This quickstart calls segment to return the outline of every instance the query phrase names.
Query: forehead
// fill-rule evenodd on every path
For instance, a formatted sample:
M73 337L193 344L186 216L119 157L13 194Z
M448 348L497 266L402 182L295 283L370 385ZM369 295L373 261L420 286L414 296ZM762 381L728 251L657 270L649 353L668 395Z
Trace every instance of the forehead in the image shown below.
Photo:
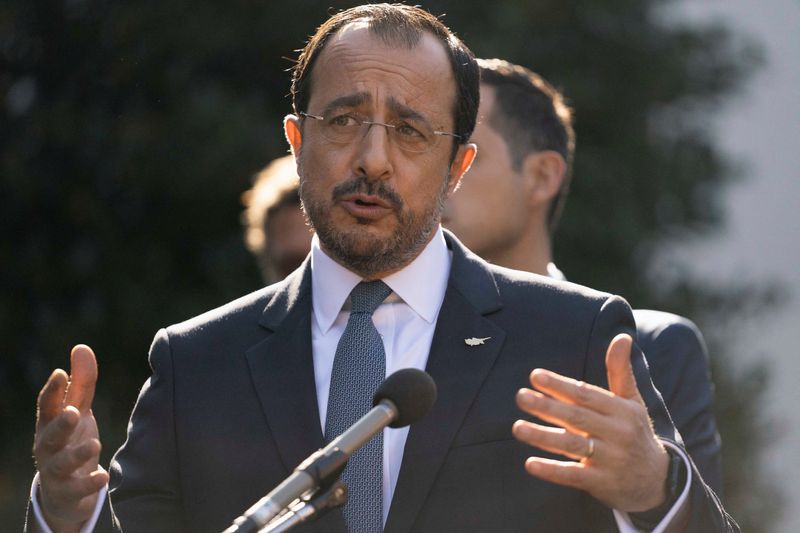
M494 88L481 82L480 89L480 100L478 120L470 142L478 144L478 151L475 164L469 175L474 177L487 162L493 165L498 164L498 158L502 158L505 162L510 162L511 158L510 146L501 132L494 128L491 123L496 99L496 93Z
M495 98L495 89L481 82L480 87L480 102L476 126L471 140L477 143L484 142L490 137L499 136L499 133L491 126L492 114L494 112Z
M313 68L309 108L314 112L320 112L334 101L353 95L361 95L359 106L375 112L389 112L398 105L407 107L439 122L451 123L456 90L454 78L447 53L441 43L431 34L423 33L418 43L411 48L398 44L387 44L379 37L372 34L365 21L346 25L329 39Z
M495 88L483 82L480 85L480 95L479 116L479 120L487 121L493 112L495 100L496 92Z

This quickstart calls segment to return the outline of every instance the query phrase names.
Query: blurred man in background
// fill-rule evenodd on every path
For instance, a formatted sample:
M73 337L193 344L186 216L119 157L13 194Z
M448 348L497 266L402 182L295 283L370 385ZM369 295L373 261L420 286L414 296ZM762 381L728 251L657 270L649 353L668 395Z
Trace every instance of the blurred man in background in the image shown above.
M443 216L443 224L454 232L469 248L488 261L502 266L562 279L563 275L552 261L552 239L568 194L575 143L571 111L558 91L538 75L525 68L502 60L479 60L481 71L481 98L478 123L472 138L479 148L476 159L457 192L448 199ZM719 493L721 486L720 442L712 409L713 393L705 344L698 329L691 321L673 314L649 310L634 310L639 344L650 363L652 379L662 395L689 452L707 483Z
M248 249L255 256L266 284L274 283L284 278L299 266L310 250L312 233L302 214L299 192L299 180L293 155L287 155L274 160L255 176L253 187L242 195L242 201L246 208L242 215L242 221L245 228L245 242Z

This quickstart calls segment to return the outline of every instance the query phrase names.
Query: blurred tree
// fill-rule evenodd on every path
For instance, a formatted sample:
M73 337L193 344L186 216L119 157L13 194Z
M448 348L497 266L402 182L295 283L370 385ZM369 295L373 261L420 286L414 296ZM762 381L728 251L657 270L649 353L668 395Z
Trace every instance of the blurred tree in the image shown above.
M155 329L196 314L259 286L258 272L241 244L239 196L264 162L286 152L280 123L290 108L287 71L298 47L331 10L354 4L303 0L291 2L211 1L110 2L99 0L11 0L0 5L0 94L4 95L0 128L0 276L4 297L0 302L0 432L0 524L20 523L33 466L27 460L32 439L35 395L53 367L68 365L68 350L76 341L91 344L99 354L101 375L95 408L104 438L104 460L122 443L128 413L148 370L144 356ZM576 281L625 295L637 306L665 306L690 316L700 315L704 304L680 291L656 291L644 274L661 238L681 232L711 231L720 224L719 190L734 177L733 168L708 138L707 116L738 88L758 58L757 48L718 26L684 27L663 17L666 0L507 0L493 3L429 1L423 6L444 18L481 57L502 57L533 68L565 90L576 110L579 145L572 195L555 251L560 265ZM743 525L769 523L765 505L732 510ZM733 409L721 384L722 429L741 413ZM754 436L736 457L756 455L761 443ZM727 497L738 502L745 487L728 484ZM758 388L751 386L751 405L758 405ZM714 347L717 358L726 352L722 345Z

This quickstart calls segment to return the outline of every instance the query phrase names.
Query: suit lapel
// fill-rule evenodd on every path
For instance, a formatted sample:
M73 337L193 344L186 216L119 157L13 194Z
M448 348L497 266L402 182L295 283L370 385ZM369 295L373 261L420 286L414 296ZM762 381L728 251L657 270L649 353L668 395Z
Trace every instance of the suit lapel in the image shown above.
M431 412L411 427L405 447L401 469L384 533L402 533L411 530L461 424L500 351L506 334L492 322L483 316L502 307L494 279L478 258L466 251L452 235L446 233L448 245L454 254L448 287L438 319L426 369L437 383L438 398ZM468 345L466 339L487 338L484 344Z
M306 265L285 280L274 296L268 303L259 324L272 332L266 339L250 348L246 354L252 378L263 411L287 473L292 470L308 455L323 445L317 404L310 336L311 305L310 300L310 268Z
M317 401L311 342L311 300L310 261L307 257L303 265L286 279L267 305L259 323L262 327L273 332L270 336L247 351L246 355L260 403L283 464L288 474L313 452L324 446ZM346 533L346 526L339 510L333 510L322 517L315 525L315 530L335 533Z

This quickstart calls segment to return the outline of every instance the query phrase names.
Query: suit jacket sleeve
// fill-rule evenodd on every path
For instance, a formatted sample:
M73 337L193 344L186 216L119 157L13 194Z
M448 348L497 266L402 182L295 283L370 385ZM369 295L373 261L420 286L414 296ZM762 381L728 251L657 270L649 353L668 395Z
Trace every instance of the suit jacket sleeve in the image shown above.
M124 523L126 533L147 532L179 532L185 530L180 509L181 494L177 474L178 465L175 440L173 366L167 331L161 330L157 334L150 351L150 363L153 374L144 385L134 408L128 430L127 440L112 459L110 471L110 495L115 527L118 527L118 521Z
M688 320L669 314L650 311L634 311L639 336L638 341L647 359L655 386L661 393L687 450L706 483L721 497L721 474L720 441L712 408L713 400L713 387L710 374L707 350L699 330Z

